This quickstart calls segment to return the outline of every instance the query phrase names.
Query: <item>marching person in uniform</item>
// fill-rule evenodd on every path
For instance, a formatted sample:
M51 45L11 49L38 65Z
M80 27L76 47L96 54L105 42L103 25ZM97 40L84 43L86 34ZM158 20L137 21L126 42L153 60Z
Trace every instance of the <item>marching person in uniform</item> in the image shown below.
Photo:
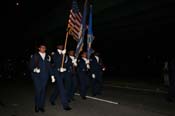
M163 73L164 85L167 86L169 86L169 80L168 69L169 71L168 66L168 61L166 61L164 62Z
M174 102L175 98L175 57L174 57L170 59L169 60L168 66L169 78L169 87L167 99L169 102Z
M90 69L89 60L87 58L87 53L86 52L82 52L81 55L81 57L78 61L77 71L80 82L80 97L81 95L82 99L86 99L86 95L87 93L89 80L88 71Z
M94 96L102 94L102 87L103 83L102 78L103 72L105 69L103 66L102 61L99 56L99 53L96 52L92 54L90 61L90 68L91 66L90 70L92 79L92 95Z
M65 64L67 71L66 69L64 80L65 78L65 86L67 97L69 102L72 100L74 100L74 94L76 90L77 81L76 76L76 74L77 60L74 55L74 51L72 50L71 49L68 53L68 56L66 58L66 64Z
M53 70L56 80L56 82L54 90L50 98L50 101L52 105L55 105L55 101L58 95L58 93L59 93L61 100L62 105L64 110L71 110L71 108L70 108L66 94L66 93L63 81L65 70L66 72L66 68L61 67L63 55L65 55L66 51L65 48L63 51L63 45L57 45L57 50L53 55Z
M42 44L40 44L38 50L39 48L39 52L38 52L31 56L30 64L31 74L32 78L34 82L35 94L35 112L39 112L39 111L43 112L45 111L44 106L46 94L46 86L50 75L52 79L53 82L54 77L52 71L50 61L51 61L51 57L50 56L46 54L46 45Z

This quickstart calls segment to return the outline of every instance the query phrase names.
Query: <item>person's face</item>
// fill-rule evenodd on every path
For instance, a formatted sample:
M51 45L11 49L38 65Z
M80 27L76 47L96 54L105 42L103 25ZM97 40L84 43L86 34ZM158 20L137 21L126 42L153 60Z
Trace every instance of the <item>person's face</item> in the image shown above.
M45 53L46 49L46 46L42 45L39 47L39 51L42 53Z
M87 58L87 55L85 51L83 54L82 52L82 57L85 58Z
M100 56L100 54L96 52L94 55L96 56Z
M63 45L59 45L58 44L57 49L63 50Z
M69 51L69 55L72 56L74 56L74 51Z

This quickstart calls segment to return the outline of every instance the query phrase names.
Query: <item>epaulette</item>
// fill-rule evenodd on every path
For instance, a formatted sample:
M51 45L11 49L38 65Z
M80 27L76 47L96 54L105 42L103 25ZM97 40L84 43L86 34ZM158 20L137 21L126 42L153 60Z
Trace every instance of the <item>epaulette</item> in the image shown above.
M33 54L31 54L30 57L31 59L33 56Z
M51 55L54 55L55 53L56 52L51 52Z

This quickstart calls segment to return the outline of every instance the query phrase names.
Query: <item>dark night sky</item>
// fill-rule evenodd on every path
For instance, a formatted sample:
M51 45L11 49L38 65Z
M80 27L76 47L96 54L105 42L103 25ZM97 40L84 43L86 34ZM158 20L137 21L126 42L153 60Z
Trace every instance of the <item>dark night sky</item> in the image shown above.
M93 26L96 39L93 44L96 49L100 51L107 62L110 63L114 62L114 60L119 60L128 61L141 59L142 60L149 55L152 56L162 56L167 54L171 54L174 48L172 42L175 36L174 35L175 17L173 0L160 1L148 0L94 0L93 4L94 10L94 14L93 18L94 24ZM22 54L25 50L34 48L35 44L39 41L43 39L47 41L49 47L53 46L57 42L63 42L65 37L65 33L68 19L69 11L71 7L71 0L50 0L46 1L36 0L15 0L20 3L18 7L13 3L9 2L4 14L4 20L2 28L3 28L5 37L1 40L1 49L2 53L6 53L5 49L2 45L8 45L12 49L16 51L9 55ZM82 12L83 2L84 0L78 0L79 7ZM16 48L16 46L19 42L20 40L23 44L20 45L20 48Z

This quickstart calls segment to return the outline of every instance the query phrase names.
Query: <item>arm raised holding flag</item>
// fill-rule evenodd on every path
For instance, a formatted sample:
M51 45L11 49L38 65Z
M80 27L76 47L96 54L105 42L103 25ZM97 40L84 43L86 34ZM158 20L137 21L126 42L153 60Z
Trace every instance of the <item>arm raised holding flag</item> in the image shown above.
M63 68L65 56L67 43L68 38L69 34L72 35L75 40L78 41L79 37L78 37L80 30L81 23L81 19L82 17L80 11L79 13L78 5L76 0L73 0L72 3L72 8L71 8L69 17L67 29L65 42L64 47L64 51L62 59L61 68Z

